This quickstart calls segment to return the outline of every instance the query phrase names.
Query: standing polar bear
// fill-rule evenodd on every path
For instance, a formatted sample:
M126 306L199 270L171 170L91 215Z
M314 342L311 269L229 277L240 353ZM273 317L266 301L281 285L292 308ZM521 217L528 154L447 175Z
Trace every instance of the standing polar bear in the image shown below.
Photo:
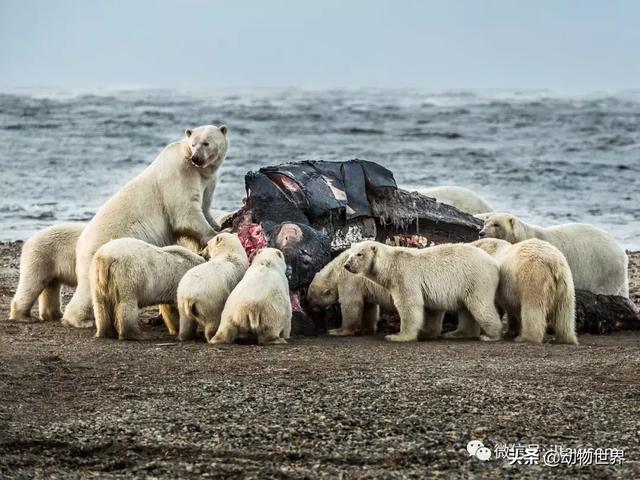
M225 157L228 146L226 126L202 126L186 132L185 140L169 144L144 171L128 183L99 209L80 236L76 250L76 264L77 286L76 292L64 312L63 323L68 326L83 328L90 327L92 314L89 280L89 269L92 257L98 248L110 240L125 237L136 238L154 245L161 246L172 244L180 237L187 237L202 245L215 235L217 226L210 214L209 210L217 179L219 169Z
M350 274L344 267L349 255L349 249L334 259L316 274L308 289L307 297L311 306L323 308L339 303L341 311L342 321L340 328L329 330L329 335L338 336L348 336L358 334L376 334L380 308L389 311L395 311L392 298L387 290L363 276Z
M75 271L76 257L75 252L77 241L86 224L67 223L49 227L33 235L23 246L20 261L20 276L16 293L11 303L10 320L17 320L28 319L34 302L38 298L40 319L49 321L62 319L62 313L60 307L60 291L61 285L76 287L76 275Z
M163 317L170 335L178 334L179 320L175 306L177 289L180 281L187 271L204 262L203 258L187 249L179 246L169 246L161 248L133 238L120 238L109 242L99 248L92 259L90 271L90 285L97 330L96 337L116 337L116 331L120 340L139 338L138 315L138 308L155 305L171 305Z
M254 259L243 278L231 293L228 298L223 311L220 325L216 334L209 343L233 343L235 339L251 334L255 334L259 344L275 344L286 343L290 335L292 310L289 295L289 288L286 276L286 266L283 254L280 250L272 248L264 248Z
M488 203L483 197L469 189L457 186L439 186L437 187L425 188L417 190L420 194L434 198L439 202L453 206L460 210L473 215L494 211Z
M189 270L180 281L177 291L177 301L180 317L179 341L190 340L195 336L197 325L203 327L207 342L211 340L219 327L221 316L226 300L231 292L241 280L249 265L247 255L237 235L224 232L217 235L209 241L204 253L209 257L208 261Z
M546 228L527 224L511 214L497 213L486 217L484 227L480 232L480 237L496 238L515 243L535 238L549 242L564 254L571 270L575 288L587 290L595 294L629 296L628 275L628 258L625 252L608 232L588 224L573 223Z
M507 312L510 330L515 334L515 341L525 341L542 344L547 326L553 327L557 343L578 344L575 332L575 296L573 280L569 266L564 256L557 248L542 240L532 239L513 244L503 240L490 238L471 243L496 258L500 267L500 283L496 297L499 305Z
M385 336L390 341L416 341L420 332L426 338L437 338L441 335L442 320L446 311L458 311L461 328L447 335L451 337L479 336L477 325L482 331L481 340L491 341L500 339L502 325L494 303L499 281L499 269L495 259L474 246L462 244L445 244L423 249L392 247L374 241L364 241L351 247L345 267L349 272L361 274L389 291L400 317L401 326L399 334Z

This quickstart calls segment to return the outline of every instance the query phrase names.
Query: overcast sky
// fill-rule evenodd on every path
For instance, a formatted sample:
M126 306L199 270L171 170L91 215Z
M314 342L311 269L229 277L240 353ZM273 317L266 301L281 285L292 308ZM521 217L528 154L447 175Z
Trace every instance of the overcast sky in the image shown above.
M272 86L323 87L419 87L433 89L481 88L545 88L585 90L640 88L640 1L593 0L575 1L552 0L482 1L359 0L183 1L0 0L0 87L59 87L82 88L131 86L188 88Z

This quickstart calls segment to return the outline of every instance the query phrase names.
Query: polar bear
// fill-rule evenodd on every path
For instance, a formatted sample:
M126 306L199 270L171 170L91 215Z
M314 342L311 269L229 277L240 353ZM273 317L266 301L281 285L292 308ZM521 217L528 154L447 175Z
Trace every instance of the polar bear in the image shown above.
M189 237L203 246L216 232L217 226L210 213L210 205L216 184L219 169L225 157L228 146L226 127L202 126L186 132L185 140L169 144L144 171L128 183L99 209L80 236L76 250L76 273L78 281L76 292L64 312L63 321L64 325L82 328L92 326L91 298L89 284L89 268L93 255L100 246L113 239L124 237L136 238L157 246L173 245L178 237Z
M217 331L224 306L229 295L242 278L249 266L248 257L237 235L225 232L219 234L209 241L204 253L210 260L189 270L180 281L177 291L177 301L180 317L179 340L183 341L193 339L198 324L203 328L207 341L211 340Z
M418 189L417 193L434 198L439 202L453 206L462 211L474 215L494 211L486 200L476 193L469 189L458 186L438 186L436 187Z
M138 308L160 304L172 306L169 317L162 316L171 335L176 335L179 327L178 311L175 307L177 287L181 279L187 271L205 261L202 257L185 248L178 246L158 247L134 238L121 238L108 242L99 248L92 259L90 269L90 285L97 330L96 337L115 337L116 331L120 340L139 338L138 317Z
M230 294L223 310L220 325L216 334L209 343L232 343L236 338L252 334L256 335L259 344L273 344L286 343L290 335L292 310L289 295L289 285L285 274L286 268L284 256L280 250L272 248L265 248L258 253L242 279Z
M568 264L563 254L548 242L536 239L530 239L514 244L498 239L488 238L476 241L471 244L487 252L497 260L500 268L500 283L496 298L499 305L507 312L510 330L516 334L515 341L527 341L542 344L547 326L553 327L557 343L578 344L575 329L575 295L572 275Z
M387 290L363 276L351 274L343 267L349 255L349 250L345 250L316 274L308 289L307 295L310 305L314 308L325 308L338 303L340 304L342 323L340 328L328 330L329 335L338 336L348 336L358 334L376 334L380 308L389 311L395 311L392 298Z
M352 246L344 266L349 272L361 274L389 291L400 317L401 326L399 334L385 336L390 341L416 341L420 332L424 338L437 338L441 335L442 320L446 311L457 311L461 324L465 327L450 333L448 337L479 336L478 327L484 332L479 339L486 341L500 340L502 324L494 303L499 281L499 269L495 260L485 252L473 246L464 244L445 244L422 249L394 247L371 241L365 241Z
M14 320L28 319L34 302L38 299L40 319L48 321L62 319L62 313L60 307L60 291L61 285L76 287L75 260L75 254L76 244L85 224L77 223L66 223L49 227L33 235L23 246L20 261L20 276L16 293L11 303L9 319Z
M628 258L624 250L608 232L588 224L572 223L547 228L526 224L514 215L503 213L496 213L485 219L484 227L480 232L480 237L497 238L515 243L528 239L537 238L549 242L563 253L572 272L575 288L587 290L595 294L629 296L628 275Z

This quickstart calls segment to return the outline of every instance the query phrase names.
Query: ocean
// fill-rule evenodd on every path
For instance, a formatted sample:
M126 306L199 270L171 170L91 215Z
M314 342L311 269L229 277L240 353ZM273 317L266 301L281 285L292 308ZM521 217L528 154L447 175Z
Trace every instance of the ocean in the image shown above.
M242 205L245 172L273 164L310 159L341 160L360 158L377 162L392 170L399 185L408 189L439 185L463 185L483 195L496 210L515 213L528 222L546 226L570 222L588 222L609 230L626 248L640 250L640 90L614 93L570 94L547 91L471 91L437 92L414 89L382 90L375 89L327 90L272 89L189 91L114 89L90 92L42 89L0 92L0 240L25 239L39 229L59 221L88 221L100 205L155 158L165 145L183 137L185 129L199 125L225 123L229 128L230 145L212 207L234 211Z

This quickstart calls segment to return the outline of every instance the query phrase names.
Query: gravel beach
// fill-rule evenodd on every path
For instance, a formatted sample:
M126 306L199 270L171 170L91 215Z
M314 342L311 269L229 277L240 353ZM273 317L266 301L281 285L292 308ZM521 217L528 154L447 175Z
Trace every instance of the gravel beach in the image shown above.
M250 345L213 347L200 342L176 343L162 327L145 326L142 342L94 340L92 330L65 329L58 322L8 322L9 304L17 283L20 242L0 243L0 478L321 478L383 478L440 476L446 478L638 478L640 474L640 381L640 332L580 337L581 346L441 341L397 345L383 341L382 336L350 338L293 338L289 345L265 347ZM568 448L623 448L625 460L621 465L559 466L511 464L503 459L480 460L466 453L469 440L480 440L491 449L500 444L538 444L541 452L555 445ZM632 298L640 307L640 252L632 253ZM156 314L149 308L144 318Z

